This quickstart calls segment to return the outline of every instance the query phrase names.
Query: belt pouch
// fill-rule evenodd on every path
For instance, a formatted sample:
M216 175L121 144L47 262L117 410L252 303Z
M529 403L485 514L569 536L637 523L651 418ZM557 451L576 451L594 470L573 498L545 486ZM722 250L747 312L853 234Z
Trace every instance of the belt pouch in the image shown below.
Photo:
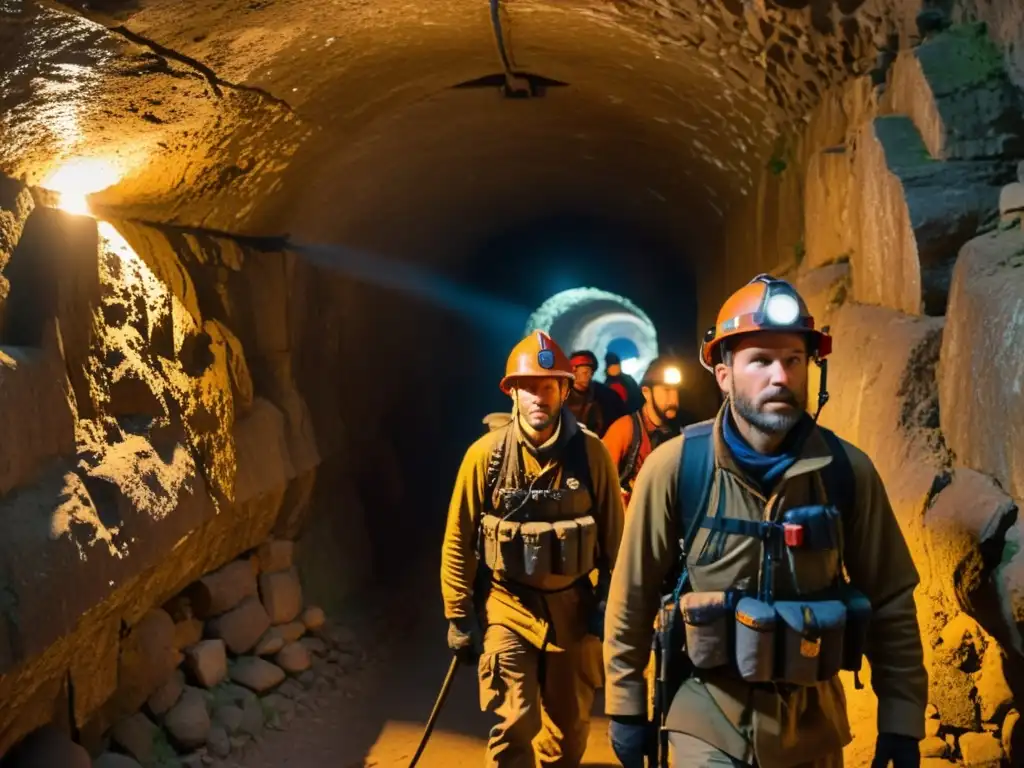
M847 611L843 602L839 600L828 600L819 602L809 603L816 618L821 634L821 648L819 656L818 681L829 680L839 673L842 666L844 651L844 640L847 618Z
M483 557L485 565L493 571L498 569L499 561L498 532L498 527L500 519L497 515L483 515L481 522L481 531L483 543Z
M502 520L498 526L498 569L513 578L524 576L522 544L519 535L520 523Z
M776 615L774 607L764 602L751 597L743 597L738 602L735 612L735 656L738 672L743 679L752 682L767 682L771 680L774 672Z
M560 575L575 576L581 573L579 566L579 549L580 539L578 527L575 521L559 521L552 524L557 547L557 554L553 562L553 572Z
M820 661L821 637L816 618L811 610L811 603L780 601L774 604L778 617L778 662L776 670L776 682L784 682L799 686L813 686L818 680L818 672Z
M579 530L579 574L589 574L596 566L596 555L598 539L597 523L593 516L588 515L580 517L575 520Z
M554 548L554 531L550 523L540 522L529 522L521 524L520 535L523 545L523 557L524 571L527 576L542 576L549 575L552 571L552 556Z
M727 592L698 592L688 593L680 598L680 606L685 626L686 650L692 664L698 669L711 669L729 664L729 647L731 618L729 597Z
M864 594L847 585L842 587L840 592L841 598L846 608L846 623L843 647L842 669L856 672L860 670L862 665L862 658L866 650L868 632L873 611L870 601Z

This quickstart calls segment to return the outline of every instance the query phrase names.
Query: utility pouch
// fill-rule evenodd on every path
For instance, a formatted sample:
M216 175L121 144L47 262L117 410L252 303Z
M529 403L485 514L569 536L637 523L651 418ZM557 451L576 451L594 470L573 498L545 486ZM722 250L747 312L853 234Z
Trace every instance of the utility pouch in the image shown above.
M839 671L842 658L842 646L846 612L841 601L824 601L802 602L779 601L775 606L779 619L779 668L776 675L777 681L800 686L812 686L820 680L829 679Z
M589 574L596 566L596 559L598 540L598 530L596 521L593 516L588 515L574 519L579 531L579 574Z
M579 568L580 550L580 542L579 529L575 521L559 521L552 524L554 536L557 546L556 553L553 557L552 569L554 573L561 575L574 576L581 573Z
M711 669L729 664L732 617L732 607L729 592L691 592L680 597L680 609L685 626L686 647L689 658L694 667L701 669Z
M481 533L483 549L483 559L486 566L492 571L497 570L500 556L498 542L498 528L500 520L499 516L487 514L482 516L481 523Z
M550 523L540 522L526 522L520 526L520 536L523 546L523 559L524 571L527 576L542 576L549 575L552 571L552 557L555 543L554 530Z
M512 577L522 577L524 573L522 544L519 535L521 523L512 521L503 520L498 523L497 540L498 555L496 571L501 571Z
M869 628L873 612L870 600L862 593L845 584L840 590L840 598L846 609L846 624L845 628L841 669L856 672L861 670L863 656L866 650Z
M793 548L821 551L826 550L834 550L838 552L841 544L839 534L840 519L838 511L834 506L816 505L791 508L785 512L782 519L787 546Z
M743 597L738 601L735 611L735 659L738 672L743 679L752 682L767 682L772 680L775 660L775 633L777 620L775 608L766 602L750 597Z

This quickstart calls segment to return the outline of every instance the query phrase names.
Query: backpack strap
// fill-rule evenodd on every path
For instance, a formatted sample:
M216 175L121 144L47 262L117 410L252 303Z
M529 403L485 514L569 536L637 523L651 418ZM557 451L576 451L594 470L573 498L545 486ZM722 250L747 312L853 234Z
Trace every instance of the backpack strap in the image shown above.
M821 475L828 499L840 512L844 520L851 519L856 509L856 481L850 460L840 440L831 430L818 426L819 430L827 442L833 460L821 470Z
M683 430L683 440L678 477L677 504L681 548L679 574L672 597L676 603L686 586L688 579L686 560L698 531L705 521L707 506L714 477L713 420L690 425Z
M632 427L632 435L629 450L626 456L626 461L620 472L619 478L620 486L624 488L634 472L641 448L644 425L638 412L633 412L630 416Z

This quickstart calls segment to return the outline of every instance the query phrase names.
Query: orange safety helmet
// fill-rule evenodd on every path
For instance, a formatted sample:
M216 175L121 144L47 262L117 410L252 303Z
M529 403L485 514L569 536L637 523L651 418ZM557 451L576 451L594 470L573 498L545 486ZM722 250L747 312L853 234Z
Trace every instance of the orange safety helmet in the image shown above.
M716 351L725 339L758 331L771 331L805 334L808 338L808 350L811 356L820 361L832 352L832 338L823 330L815 329L815 323L803 299L789 282L761 273L732 295L723 305L719 312L715 326L709 329L705 334L700 346L700 359L703 366L712 372Z
M505 375L499 385L504 394L510 394L515 379L522 377L551 377L567 379L571 381L575 378L569 361L562 349L545 331L535 330L519 342L512 350L507 361Z

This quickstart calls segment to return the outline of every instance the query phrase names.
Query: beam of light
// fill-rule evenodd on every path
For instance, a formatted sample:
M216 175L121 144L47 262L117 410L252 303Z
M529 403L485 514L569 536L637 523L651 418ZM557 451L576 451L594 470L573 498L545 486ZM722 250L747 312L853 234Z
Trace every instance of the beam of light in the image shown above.
M641 360L635 356L621 361L621 369L625 374L635 378L642 373L641 368Z
M478 323L496 331L519 331L531 311L527 307L503 301L492 295L481 292L442 277L409 263L392 260L336 245L292 243L288 247L309 260L345 276L380 287L390 289L421 298L442 309L465 316Z
M87 200L87 196L112 186L122 178L122 171L111 161L100 158L77 158L61 165L49 173L40 184L42 188L57 194L59 201L57 207L67 212L78 215L92 215Z

